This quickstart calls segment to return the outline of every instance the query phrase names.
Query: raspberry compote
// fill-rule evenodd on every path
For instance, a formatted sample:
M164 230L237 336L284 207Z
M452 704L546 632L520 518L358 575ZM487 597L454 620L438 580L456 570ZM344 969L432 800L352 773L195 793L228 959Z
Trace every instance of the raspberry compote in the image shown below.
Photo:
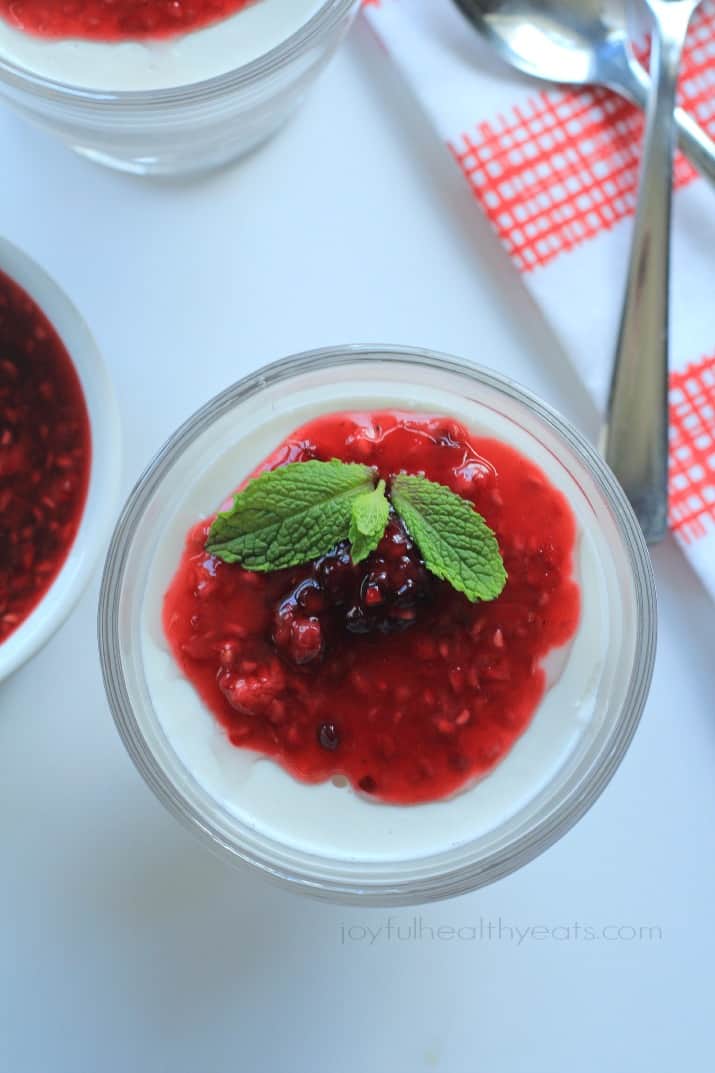
M79 379L65 347L49 321L25 291L0 272L0 644L7 639L29 615L50 586L65 561L80 524L88 488L91 455L89 418Z
M236 71L286 43L326 6L323 0L71 0L0 0L0 59L25 74L60 83L62 87L97 92L149 92L186 87ZM73 143L102 153L102 158L117 153L127 161L158 157L173 171L184 165L192 170L201 164L202 150L190 97L158 102L151 115L130 108L118 119L96 101L83 103L59 88L54 128L65 138L70 117ZM269 127L274 104L283 100L282 93L290 95L290 83L272 86L267 96L255 90L264 83L257 71L246 92L256 114L246 109L246 99L233 88L216 86L210 97L216 106L202 110L203 153L216 152L217 140L229 131L228 144L232 145L245 124L247 143L259 136L262 125ZM176 158L178 150L187 157L182 166ZM287 50L284 63L293 71ZM299 79L301 67L292 73Z
M70 3L62 3L57 0L0 0L0 16L17 29L46 38L72 38L113 42L146 38L163 38L199 29L238 13L256 0L74 0Z
M572 639L579 623L580 593L572 572L576 525L567 500L527 458L501 441L472 435L452 418L400 412L335 413L317 418L290 435L255 472L273 469L288 462L337 458L369 464L387 481L397 472L421 473L471 501L497 535L509 578L503 594L493 602L475 604L429 573L398 517L392 516L378 549L357 567L352 564L347 542L305 566L262 575L211 557L203 548L213 519L202 522L189 532L181 563L164 599L163 627L175 659L235 746L270 756L301 781L316 783L335 775L345 775L359 792L400 805L444 798L493 768L526 729L547 687L543 658Z

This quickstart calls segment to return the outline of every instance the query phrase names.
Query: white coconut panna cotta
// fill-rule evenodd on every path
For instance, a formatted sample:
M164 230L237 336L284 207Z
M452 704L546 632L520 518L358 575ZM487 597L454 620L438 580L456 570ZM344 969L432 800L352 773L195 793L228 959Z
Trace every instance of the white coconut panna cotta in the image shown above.
M577 521L574 575L581 589L581 611L577 630L570 643L550 653L545 662L548 687L527 729L503 759L485 776L445 799L414 805L390 805L358 792L341 776L314 785L299 781L272 759L246 748L236 747L179 668L166 639L162 622L163 600L180 560L188 528L198 520L212 515L231 489L237 485L299 425L327 410L324 399L263 420L240 444L219 455L183 493L170 516L162 519L163 538L151 562L141 616L141 656L152 705L168 741L189 773L220 807L262 836L305 853L342 860L379 863L433 856L488 834L534 800L589 734L608 658L610 580L605 576L603 539L556 459L543 449L535 456L529 435L490 409L465 402L459 406L451 394L441 406L414 399L415 412L445 413L462 422L472 434L500 439L534 460L552 484L566 495ZM391 396L336 398L333 410L405 410L404 401Z
M255 0L236 13L199 29L166 37L104 41L79 38L47 37L20 29L6 17L0 17L0 58L36 75L65 84L98 91L152 91L192 84L219 76L256 60L281 44L298 31L324 6L324 0Z

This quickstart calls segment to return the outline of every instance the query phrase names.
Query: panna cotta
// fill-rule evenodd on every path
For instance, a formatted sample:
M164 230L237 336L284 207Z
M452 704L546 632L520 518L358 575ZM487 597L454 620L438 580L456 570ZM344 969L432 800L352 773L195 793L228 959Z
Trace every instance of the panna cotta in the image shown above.
M254 61L289 39L326 5L324 0L170 0L115 0L110 5L103 0L79 0L71 4L48 5L45 0L0 0L0 58L26 71L68 85L100 91L151 91L183 86L220 76Z
M574 576L575 520L566 499L524 455L494 438L472 435L452 417L398 411L327 413L291 432L253 475L275 473L287 465L298 488L297 510L306 506L301 474L321 475L321 467L300 468L310 461L347 463L346 476L386 482L372 497L384 508L371 544L356 563L355 549L347 537L331 547L330 533L318 556L278 569L258 572L210 551L211 517L190 530L181 562L163 603L163 631L176 663L234 747L273 759L295 778L308 784L346 777L352 790L391 804L409 805L446 798L493 770L527 728L548 688L546 663L566 662L580 619L580 590ZM454 542L449 553L459 558L463 503L485 520L502 552L494 600L473 599L430 571L427 551L399 514L395 494L401 473L417 475L427 493L451 490L438 510L456 508L456 518L445 517L439 539Z
M229 855L306 892L379 904L423 901L475 888L521 865L570 827L603 788L634 732L650 682L654 651L654 587L647 549L626 499L602 460L565 421L497 374L439 355L401 349L345 347L301 356L262 369L209 402L167 442L132 493L114 533L100 598L100 649L108 696L125 745L149 785L176 815Z
M260 436L212 459L208 475L183 491L181 508L167 525L149 571L143 609L142 656L152 701L166 736L190 774L233 815L277 841L296 844L310 853L374 860L435 854L489 830L537 795L589 729L607 659L608 635L606 583L599 564L598 537L563 487L555 460L527 455L522 437L487 409L451 402L450 409L428 406L386 411L396 400L376 395L359 412L319 414L297 428L288 415L264 428ZM368 444L375 452L364 457L386 475L398 468L424 470L467 493L497 530L511 581L498 601L472 605L448 586L425 577L409 537L405 556L433 592L394 610L417 618L409 630L353 632L337 619L316 676L309 665L293 668L290 653L275 651L276 622L286 601L310 599L315 578L340 568L341 548L323 562L279 575L255 575L213 560L204 549L208 527L229 492L258 470L310 454L360 456ZM251 711L251 700L242 707L240 689L274 690L280 708ZM349 600L363 584L359 576L348 580ZM388 421L397 424L391 438L376 430ZM411 438L420 444L410 467Z
M358 10L360 0L110 0L80 0L55 4L40 0L0 0L0 92L9 105L57 136L74 151L97 163L139 175L194 175L226 165L265 142L294 114L343 38Z

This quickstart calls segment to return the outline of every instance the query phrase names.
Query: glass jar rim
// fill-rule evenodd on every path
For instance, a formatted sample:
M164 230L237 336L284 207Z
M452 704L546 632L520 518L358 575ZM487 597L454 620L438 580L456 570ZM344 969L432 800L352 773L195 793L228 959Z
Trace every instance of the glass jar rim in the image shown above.
M124 107L138 111L149 106L195 105L209 102L224 95L244 89L260 79L269 77L299 55L309 50L320 36L331 31L359 0L325 0L324 4L296 31L283 41L255 59L233 70L192 83L152 90L95 90L45 77L0 57L0 81L40 97L65 99L72 103L102 110L114 107Z
M348 345L307 352L266 365L218 394L178 428L141 475L119 518L105 566L98 613L99 646L106 691L119 733L140 773L167 807L218 850L227 852L234 861L247 863L289 887L332 900L378 905L405 905L465 893L511 873L548 848L578 821L600 795L620 763L640 721L652 677L657 634L655 584L650 556L639 525L616 478L590 443L560 414L512 380L479 365L426 349L396 346ZM437 873L403 878L385 877L381 872L358 880L329 872L334 861L327 859L329 875L314 878L307 869L293 870L276 854L272 860L224 837L218 823L213 823L171 780L146 741L127 690L120 643L118 605L134 530L164 478L195 440L236 406L262 391L298 375L368 362L423 367L465 376L525 407L564 441L577 460L585 466L612 512L632 576L637 643L620 707L610 722L603 747L582 777L570 778L568 787L532 826L483 856Z

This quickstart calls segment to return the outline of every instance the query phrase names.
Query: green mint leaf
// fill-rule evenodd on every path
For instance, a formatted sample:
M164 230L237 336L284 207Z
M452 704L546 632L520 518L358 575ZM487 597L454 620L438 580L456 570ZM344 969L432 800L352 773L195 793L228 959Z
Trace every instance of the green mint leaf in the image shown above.
M378 485L373 491L359 496L352 501L352 514L348 538L351 544L351 555L353 563L357 565L376 549L385 531L389 515L389 503L385 495L385 480L380 480Z
M473 602L493 599L500 595L506 583L507 576L495 534L469 502L447 488L424 477L401 474L392 480L391 497L394 507L404 521L429 570L464 594Z
M374 471L365 465L345 463L336 459L326 462L314 460L289 464L258 476L237 494L232 508L218 515L211 527L206 545L207 552L229 563L236 563L252 571L265 572L298 565L325 554L338 542L347 538L351 523L353 501L374 489Z

